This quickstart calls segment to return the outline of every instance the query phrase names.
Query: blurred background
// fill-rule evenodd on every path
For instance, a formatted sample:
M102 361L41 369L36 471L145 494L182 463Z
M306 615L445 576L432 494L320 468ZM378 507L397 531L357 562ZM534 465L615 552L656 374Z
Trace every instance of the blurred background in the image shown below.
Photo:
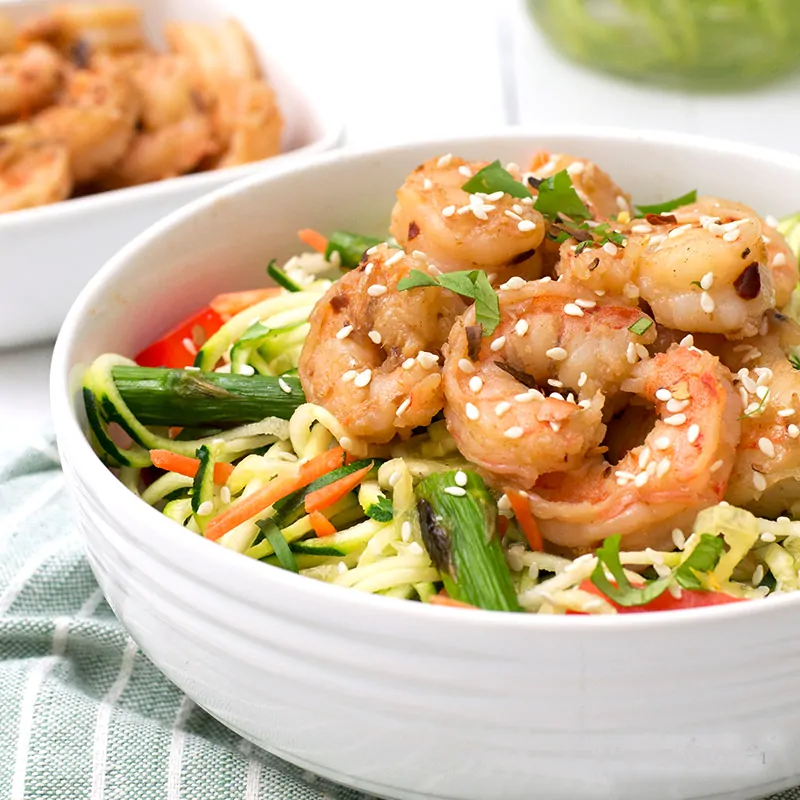
M490 131L506 125L539 126L591 125L658 129L729 138L798 153L800 0L419 0L392 3L357 0L294 0L282 4L279 32L273 37L275 56L291 72L317 81L344 121L346 146L370 147L423 138ZM52 346L48 343L0 352L0 417L23 434L48 419L47 374ZM226 7L250 27L264 24L265 0L230 0ZM0 271L2 267L2 235L0 230Z

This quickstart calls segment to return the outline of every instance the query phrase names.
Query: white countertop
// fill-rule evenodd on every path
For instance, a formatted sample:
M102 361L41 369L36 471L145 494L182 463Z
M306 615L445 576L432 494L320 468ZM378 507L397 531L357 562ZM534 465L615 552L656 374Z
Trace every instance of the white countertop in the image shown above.
M521 13L521 5L513 0L488 3L477 0L405 0L403 4L297 0L284 4L286 29L302 31L302 41L287 34L282 45L287 52L301 48L306 57L296 62L313 73L341 103L348 145L367 146L406 141L417 137L480 132L510 124L586 124L659 128L735 138L798 152L797 127L793 119L800 94L800 78L761 92L719 97L687 96L641 86L625 84L566 63L553 52ZM47 378L51 344L0 353L0 434L9 438L24 438L34 426L47 425L49 413ZM232 0L230 7L252 22L257 19L259 5L249 0ZM603 102L588 104L580 100L586 97L603 98Z

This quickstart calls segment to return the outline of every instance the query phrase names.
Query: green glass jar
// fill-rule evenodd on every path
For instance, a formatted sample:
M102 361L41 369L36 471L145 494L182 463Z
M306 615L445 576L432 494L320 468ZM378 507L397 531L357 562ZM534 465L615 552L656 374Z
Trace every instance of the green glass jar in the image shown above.
M765 84L795 70L800 63L800 0L527 0L529 12L556 48L576 62L626 78L699 91L733 91Z

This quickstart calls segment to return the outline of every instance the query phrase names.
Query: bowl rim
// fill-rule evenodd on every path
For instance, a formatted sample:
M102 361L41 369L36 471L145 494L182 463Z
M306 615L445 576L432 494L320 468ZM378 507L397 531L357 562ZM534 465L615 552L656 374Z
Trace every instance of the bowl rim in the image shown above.
M261 563L197 536L192 536L130 492L96 456L72 408L70 352L80 323L123 267L144 246L169 234L174 228L222 200L248 193L251 189L284 176L366 158L399 155L412 149L456 150L461 146L485 145L490 150L493 143L511 139L559 137L626 144L675 145L766 161L800 173L800 155L745 143L669 131L591 126L506 127L490 134L443 136L372 148L344 148L301 159L287 159L273 169L262 171L217 189L165 216L122 248L88 282L70 308L57 339L50 370L50 397L59 450L85 483L95 503L98 496L121 517L139 520L152 536L153 547L164 541L164 549L182 551L186 563L196 564L203 569L252 571L252 577L271 582L277 590L291 592L314 608L318 602L356 612L385 614L387 624L403 619L421 624L436 624L437 620L446 621L451 629L462 625L466 634L487 624L526 632L550 631L583 636L592 631L603 636L611 631L635 634L644 628L672 629L676 626L686 629L714 625L724 621L760 618L782 609L800 607L800 592L777 595L758 601L692 609L690 613L666 612L602 615L547 615L527 613L492 612L481 609L452 609L414 602L385 603L382 598L313 580L279 569L267 570ZM234 584L216 584L217 591L234 594ZM259 604L258 598L247 597L248 602Z

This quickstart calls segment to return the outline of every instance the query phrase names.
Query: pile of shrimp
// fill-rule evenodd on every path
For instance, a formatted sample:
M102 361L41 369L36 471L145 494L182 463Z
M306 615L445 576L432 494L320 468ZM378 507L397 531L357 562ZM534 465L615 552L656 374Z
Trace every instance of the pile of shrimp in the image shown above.
M215 24L169 22L164 32L169 52L158 53L145 41L140 9L130 5L55 5L47 15L35 18L17 27L0 14L0 212L22 210L96 192L138 185L195 172L235 166L268 158L280 152L283 121L274 92L262 73L247 35L234 19Z
M798 261L778 231L776 221L740 203L708 196L660 214L641 214L611 177L591 161L563 154L537 153L526 172L513 163L505 168L532 193L523 200L501 191L472 194L461 187L489 162L466 161L449 154L431 159L414 170L399 189L389 228L394 240L366 251L359 266L332 285L310 316L310 330L298 365L307 398L333 415L342 429L341 444L358 456L403 442L443 416L455 446L496 492L501 513L507 516L523 502L550 555L573 558L593 552L609 535L620 534L624 551L681 549L700 511L726 502L772 518L791 511L800 494L800 362L792 355L800 343L800 326L781 312L798 281ZM479 325L474 304L434 285L401 291L397 284L413 270L436 276L458 270L483 270L496 291L501 321L489 335ZM568 217L545 219L534 206L540 181L565 170L591 218L586 227L613 231L615 240L582 247L577 238L553 235L577 230Z

